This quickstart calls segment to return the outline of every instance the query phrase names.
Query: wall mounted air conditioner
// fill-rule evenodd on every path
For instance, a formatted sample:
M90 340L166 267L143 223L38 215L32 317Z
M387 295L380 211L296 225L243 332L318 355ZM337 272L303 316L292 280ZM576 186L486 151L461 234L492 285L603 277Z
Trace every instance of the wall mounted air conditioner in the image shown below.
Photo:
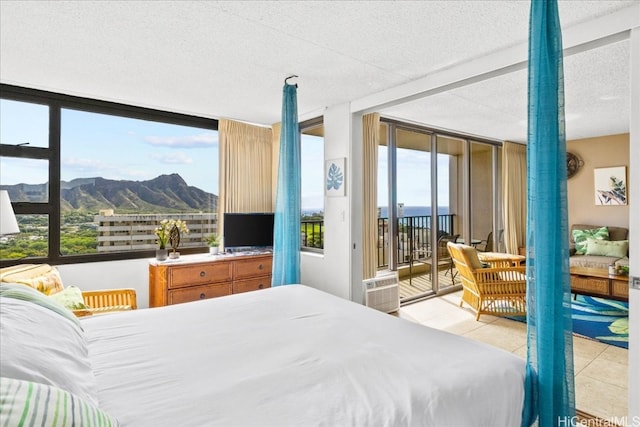
M394 312L398 311L400 306L399 289L399 282L397 272L385 274L371 279L367 279L363 281L365 300L365 305L374 309L388 313Z

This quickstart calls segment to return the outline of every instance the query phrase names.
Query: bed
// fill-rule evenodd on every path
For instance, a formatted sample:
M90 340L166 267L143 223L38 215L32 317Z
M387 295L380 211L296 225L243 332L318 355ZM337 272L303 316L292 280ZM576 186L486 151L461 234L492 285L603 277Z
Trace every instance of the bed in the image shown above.
M25 383L65 391L98 414L80 410L78 417L103 419L125 426L520 426L524 391L525 363L521 358L497 348L391 316L303 285L292 285L190 303L90 317L75 321L26 298L8 298L5 291L0 305L2 340L2 394L0 404L5 406L17 387L26 387ZM64 378L55 377L55 372L33 377L40 365L60 359L73 366L59 366ZM2 406L2 416L9 416L11 408ZM56 346L65 349L62 355L56 355Z

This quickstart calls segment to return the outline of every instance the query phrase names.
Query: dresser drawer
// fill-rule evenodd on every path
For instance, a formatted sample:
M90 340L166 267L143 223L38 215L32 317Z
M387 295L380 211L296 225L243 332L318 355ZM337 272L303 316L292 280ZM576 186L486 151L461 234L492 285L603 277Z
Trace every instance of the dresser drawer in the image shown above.
M186 266L178 266L168 269L169 280L168 281L168 288L171 289L202 284L221 282L230 282L232 279L232 264L228 262L214 262L216 263L197 264Z
M234 270L234 279L239 280L256 277L257 276L263 276L271 275L272 269L272 256L240 260L239 260L234 263L235 272Z
M263 289L271 287L271 276L265 276L265 277L236 281L233 282L233 293L239 293Z
M174 304L194 301L204 299L212 298L231 294L231 283L218 283L216 284L210 284L190 287L188 288L173 290L168 291L168 304Z
M572 291L582 292L586 292L594 294L607 295L609 294L609 279L605 278L601 278L589 276L571 275L571 287Z

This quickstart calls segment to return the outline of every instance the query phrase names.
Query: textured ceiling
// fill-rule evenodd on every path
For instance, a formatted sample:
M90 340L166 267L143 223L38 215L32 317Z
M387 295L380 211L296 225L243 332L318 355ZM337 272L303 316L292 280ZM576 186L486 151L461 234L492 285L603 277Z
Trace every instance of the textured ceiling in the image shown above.
M68 1L64 2L0 1L0 82L216 118L226 117L265 125L279 121L282 84L285 77L297 73L299 116L303 119L322 114L325 107L363 98L527 41L529 5L529 1L444 1L133 1ZM381 111L385 115L489 137L519 141L526 140L526 71L517 72ZM567 122L568 139L628 131L629 92L628 43L624 41L565 58ZM565 28L629 7L638 1L577 1L559 1L560 19Z
M527 70L521 70L395 107L383 109L382 113L388 116L461 132L505 140L525 142L527 127ZM568 139L578 139L629 132L629 41L616 43L564 58L565 89L565 125Z

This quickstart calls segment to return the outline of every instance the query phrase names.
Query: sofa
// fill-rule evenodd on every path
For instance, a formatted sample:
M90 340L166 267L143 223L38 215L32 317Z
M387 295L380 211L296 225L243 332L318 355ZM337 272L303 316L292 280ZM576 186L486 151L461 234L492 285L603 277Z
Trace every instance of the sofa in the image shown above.
M619 266L629 266L628 249L628 228L597 225L575 224L571 226L570 239L570 267L582 267L603 269L607 269L612 264Z
M0 283L11 283L29 286L50 297L71 311L78 317L113 312L137 309L137 300L135 288L128 288L110 289L87 291L81 291L77 286L64 286L61 276L56 268L47 264L20 264L13 266L0 268Z

